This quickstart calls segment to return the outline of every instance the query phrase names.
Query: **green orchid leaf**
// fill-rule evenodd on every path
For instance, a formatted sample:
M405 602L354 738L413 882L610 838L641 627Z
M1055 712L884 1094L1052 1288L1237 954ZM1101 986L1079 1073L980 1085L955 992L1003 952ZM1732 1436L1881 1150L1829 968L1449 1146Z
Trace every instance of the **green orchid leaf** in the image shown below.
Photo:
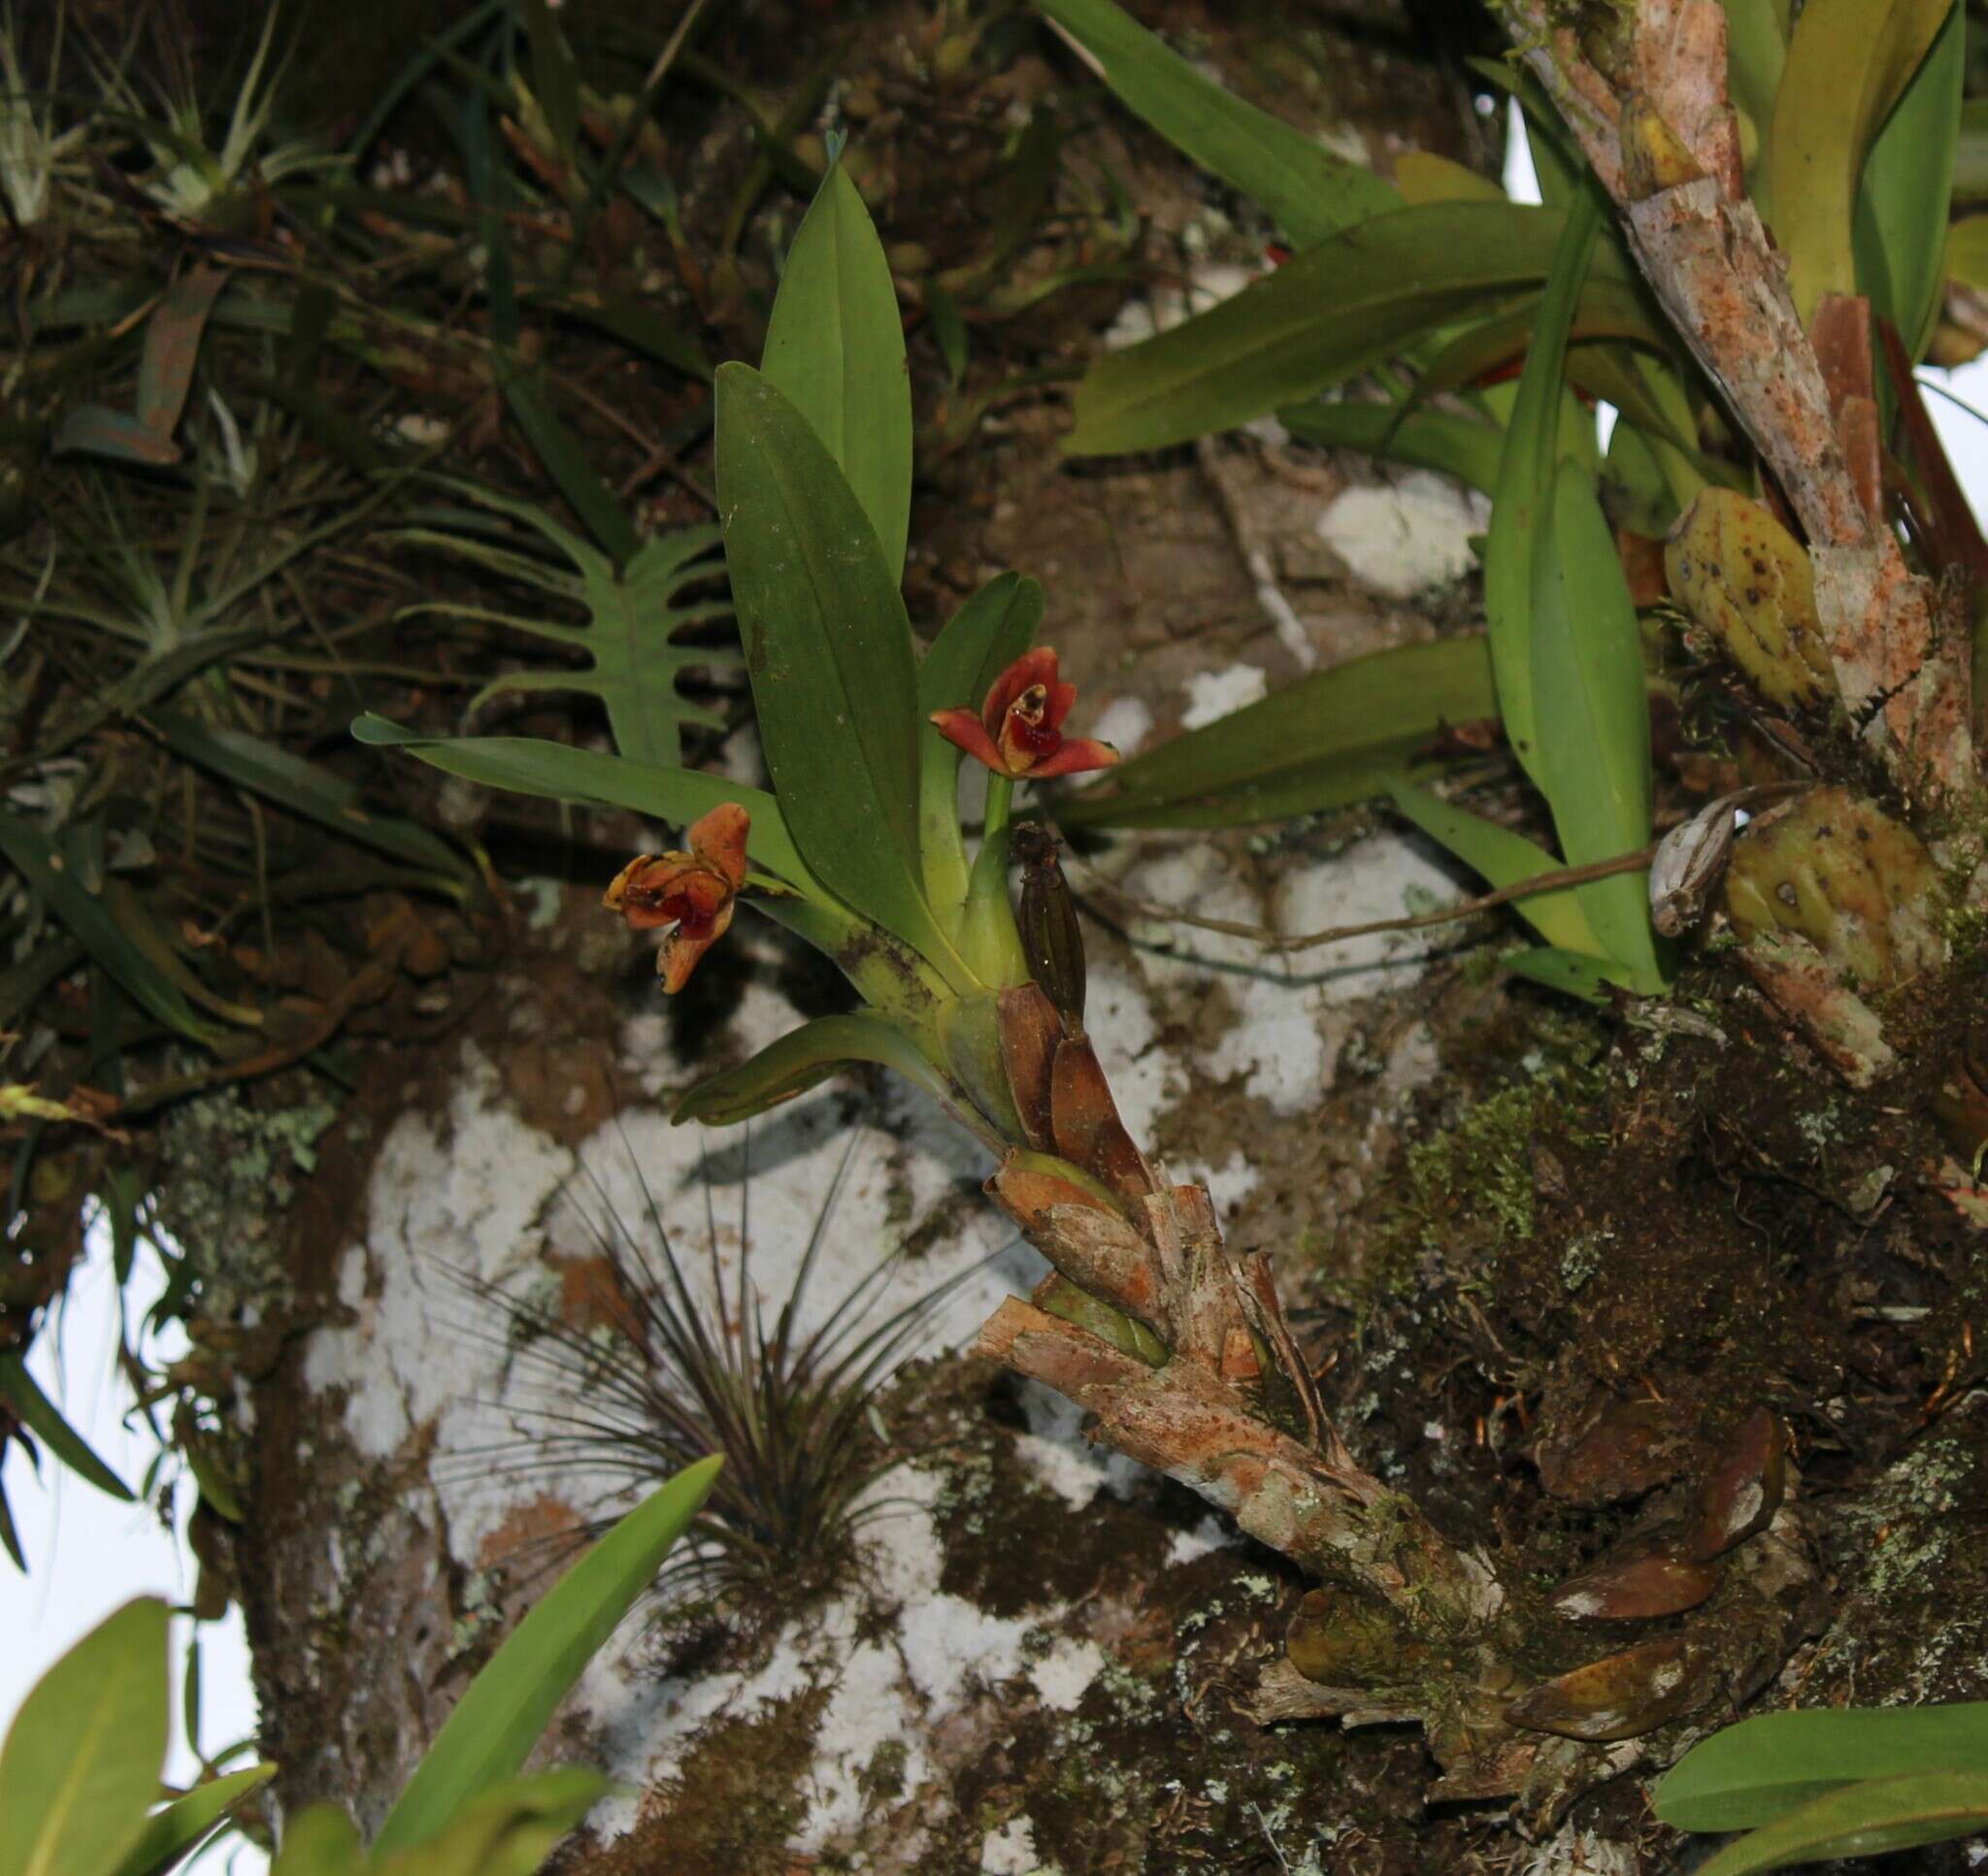
M314 1804L289 1821L283 1829L281 1848L271 1866L271 1876L361 1876L368 1864L360 1837L350 1819L334 1803Z
M1922 1771L1864 1781L1818 1797L1730 1845L1699 1866L1699 1876L1748 1876L1792 1865L1874 1856L1971 1835L1988 1827L1988 1771Z
M1532 290L1546 279L1566 221L1563 212L1507 202L1446 201L1394 211L1333 236L1207 312L1096 364L1077 387L1075 429L1062 446L1077 455L1156 449L1241 425L1289 403L1309 398L1410 346L1415 340L1493 302Z
M0 1489L0 1546L4 1548L17 1569L25 1573L27 1569L26 1560L11 1509L6 1498L4 1489Z
M1790 11L1787 0L1721 0L1727 22L1728 80L1732 101L1742 116L1741 135L1743 145L1751 129L1752 166L1769 132L1786 62L1790 29Z
M936 912L952 931L967 891L968 868L959 823L958 775L963 753L927 721L934 712L954 708L977 709L999 675L1032 645L1046 605L1040 583L1011 571L986 583L958 609L920 662L916 677L919 741L920 855L927 894Z
M493 1788L515 1775L582 1671L653 1579L660 1563L694 1519L714 1482L722 1461L714 1455L684 1469L619 1521L534 1604L465 1691L395 1803L373 1845L376 1863L442 1835L474 1800L500 1801Z
M1541 746L1536 725L1532 610L1540 540L1547 524L1560 447L1566 338L1592 260L1603 214L1594 191L1583 189L1565 217L1507 433L1484 555L1485 610L1501 711L1513 751L1536 783L1541 783Z
M1437 396L1465 389L1489 373L1526 357L1541 308L1541 299L1537 296L1466 329L1441 347L1419 373L1405 406L1410 411ZM1652 319L1640 293L1628 282L1604 279L1585 282L1569 327L1570 346L1609 339L1668 353L1672 340Z
M271 1763L260 1763L200 1783L149 1816L139 1837L112 1871L110 1876L165 1876L202 1844L227 1827L227 1812L273 1778L279 1767Z
M1563 864L1556 856L1525 837L1454 806L1406 778L1396 777L1386 790L1396 809L1432 839L1480 873L1493 889L1502 889L1560 869ZM1602 950L1574 888L1559 887L1512 901L1512 907L1552 946L1578 956L1599 957Z
M1937 326L1944 289L1946 238L1967 60L1965 8L1956 4L1874 141L1864 168L1854 212L1853 242L1858 286L1871 298L1872 315L1892 320L1914 362L1923 357Z
M1755 193L1789 265L1789 285L1798 313L1806 326L1824 293L1856 294L1859 290L1853 245L1853 219L1859 188L1873 142L1945 22L1953 0L1809 0L1795 26Z
M635 557L642 543L631 521L586 456L583 445L547 401L541 374L514 356L499 354L494 365L497 382L509 408L568 505L615 562L624 565Z
M1511 952L1502 961L1509 971L1558 993L1600 1004L1607 1003L1609 985L1620 985L1621 970L1604 959L1549 946L1527 946Z
M1122 103L1197 164L1261 205L1296 247L1309 247L1337 231L1401 206L1399 193L1366 168L1330 152L1314 139L1235 96L1139 24L1111 0L1036 0L1037 8L1071 38Z
M1988 200L1988 98L1968 99L1963 105L1955 157L1953 194L1956 202L1978 204Z
M1400 768L1449 727L1497 715L1488 649L1482 638L1463 637L1384 649L1299 679L1271 696L1120 764L1099 785L1057 801L1056 817L1067 826L1175 827L1235 826L1295 817L1383 793Z
M115 1868L145 1829L168 1744L167 1604L155 1597L141 1597L122 1606L60 1659L27 1695L0 1751L0 1876L99 1876Z
M807 418L763 376L734 362L717 375L716 471L727 555L766 757L782 809L809 867L845 903L917 949L962 990L973 983L925 899L918 868L918 718L909 625L901 593L852 491Z
M1652 795L1648 703L1638 624L1612 534L1602 511L1591 474L1571 461L1557 471L1551 520L1541 545L1534 595L1532 675L1539 720L1552 729L1541 739L1538 777L1552 812L1567 865L1583 866L1637 850L1651 839ZM1646 873L1634 872L1591 881L1575 889L1608 958L1625 970L1632 987L1652 995L1664 987L1649 918Z
M367 808L358 787L261 738L226 726L207 724L179 712L154 708L144 719L173 751L187 761L346 838L466 886L475 879L475 871L457 847L418 823Z
M1673 1828L1703 1832L1733 1831L1764 1825L1844 1786L1923 1771L1977 1772L1988 1765L1988 1701L1912 1707L1776 1712L1754 1716L1723 1728L1692 1749L1661 1782L1654 1800L1658 1818Z
M811 424L868 516L893 580L901 580L908 536L912 472L912 428L909 378L901 319L890 269L862 196L838 162L830 167L789 249L770 320L762 364L763 375Z
M1294 437L1316 444L1358 450L1375 457L1446 474L1488 495L1495 490L1506 435L1501 425L1458 414L1405 409L1402 403L1316 402L1279 408L1276 418Z
M36 1382L17 1348L0 1353L0 1401L10 1407L22 1426L44 1442L64 1465L107 1495L126 1502L134 1501L134 1494L75 1431Z
M671 1115L674 1125L693 1121L714 1126L734 1125L793 1098L856 1063L877 1063L894 1070L943 1099L947 1095L943 1077L908 1029L893 1020L866 1011L817 1017L775 1040L739 1068L701 1082L679 1100Z
M1952 279L1976 291L1988 292L1988 214L1962 217L1953 223L1949 231L1946 264Z
M90 892L53 841L20 816L0 809L0 850L91 957L158 1021L189 1039L211 1048L227 1034L197 1014L181 988L95 893Z
M439 1834L414 1847L382 1857L376 1846L368 1876L535 1876L563 1839L613 1788L607 1779L588 1769L565 1766L526 1779L514 1779L486 1792L455 1812Z
M591 289L564 291L542 287L520 286L520 302L604 332L686 377L710 383L714 369L703 347L690 333L660 315L652 307L627 296Z
M647 764L543 740L505 737L437 738L411 731L372 712L351 724L353 738L368 745L402 749L433 767L480 785L576 805L624 808L658 821L685 826L723 803L737 803L749 814L748 852L756 863L796 888L832 904L832 897L801 861L776 799L768 792L702 772Z
M402 616L426 613L485 620L587 654L592 668L505 673L482 687L470 702L472 712L496 695L551 691L582 692L602 699L619 754L644 763L680 762L684 728L722 729L721 713L686 699L679 685L689 671L736 663L730 651L676 642L689 627L730 616L730 605L717 599L684 603L680 595L722 577L722 566L709 557L719 544L719 529L709 525L651 536L619 564L557 524L543 509L472 483L449 484L481 508L509 516L539 535L570 563L570 570L547 565L506 542L482 539L476 515L463 515L450 526L405 529L396 540L445 550L499 576L533 587L588 614L586 626L565 625L437 601L411 608Z
M533 96L542 114L554 150L569 168L577 166L580 111L580 83L578 64L552 12L549 0L523 0L522 13L531 52Z

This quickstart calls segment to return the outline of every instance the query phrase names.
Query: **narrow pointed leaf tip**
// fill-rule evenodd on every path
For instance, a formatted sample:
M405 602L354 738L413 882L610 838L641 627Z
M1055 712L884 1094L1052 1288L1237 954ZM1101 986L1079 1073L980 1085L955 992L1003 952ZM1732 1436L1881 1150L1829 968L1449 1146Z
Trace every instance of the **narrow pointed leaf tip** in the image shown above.
M1113 766L1119 759L1116 749L1096 740L1063 738L1061 727L1076 700L1077 686L1059 679L1057 653L1050 647L1037 647L1017 658L992 684L977 714L969 708L956 708L931 712L929 720L941 735L996 773L1011 780L1068 775Z

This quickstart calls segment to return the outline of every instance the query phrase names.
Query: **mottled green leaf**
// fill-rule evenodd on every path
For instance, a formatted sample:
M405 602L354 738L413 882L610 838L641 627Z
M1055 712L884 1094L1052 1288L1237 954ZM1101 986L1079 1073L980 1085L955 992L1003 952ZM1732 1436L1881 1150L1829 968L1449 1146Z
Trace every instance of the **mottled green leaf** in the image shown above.
M145 1828L168 1743L167 1605L157 1597L143 1597L124 1604L60 1659L28 1694L0 1750L0 1876L102 1876L116 1866Z
M1148 32L1110 0L1036 0L1037 8L1077 42L1119 100L1199 166L1261 204L1296 247L1309 247L1340 229L1400 206L1400 194L1369 170L1326 149L1317 140L1241 100Z
M763 375L810 423L867 514L893 580L902 578L911 502L912 437L909 378L900 314L889 267L863 199L839 163L831 166L789 249L770 321L763 358Z
M476 1798L497 1799L493 1788L515 1775L575 1682L654 1577L657 1567L700 1509L723 1462L714 1455L684 1469L625 1516L535 1603L465 1691L396 1801L372 1847L376 1863L440 1836Z
M1496 715L1489 653L1481 637L1448 639L1380 650L1299 679L1267 698L1124 762L1081 794L1058 800L1057 818L1070 826L1230 826L1288 818L1382 793L1403 765L1448 727Z
M170 440L183 411L206 320L228 276L220 270L196 266L173 283L149 320L141 354L137 391L137 413L141 423L158 437Z

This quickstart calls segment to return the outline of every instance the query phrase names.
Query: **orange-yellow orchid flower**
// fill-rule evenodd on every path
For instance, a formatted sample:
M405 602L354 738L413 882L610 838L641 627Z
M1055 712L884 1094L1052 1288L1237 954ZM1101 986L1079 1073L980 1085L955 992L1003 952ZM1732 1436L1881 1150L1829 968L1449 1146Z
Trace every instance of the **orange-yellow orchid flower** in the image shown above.
M642 856L629 863L607 888L603 903L607 909L621 913L632 930L645 931L672 924L657 957L665 993L674 994L685 985L702 955L729 929L736 897L746 876L749 816L743 806L727 803L714 807L687 829L689 851Z
M995 680L978 713L964 707L934 712L929 719L944 737L996 773L1011 780L1066 775L1112 766L1120 759L1115 748L1096 740L1065 739L1059 731L1076 699L1076 685L1058 680L1057 653L1049 647L1037 647L1019 657Z

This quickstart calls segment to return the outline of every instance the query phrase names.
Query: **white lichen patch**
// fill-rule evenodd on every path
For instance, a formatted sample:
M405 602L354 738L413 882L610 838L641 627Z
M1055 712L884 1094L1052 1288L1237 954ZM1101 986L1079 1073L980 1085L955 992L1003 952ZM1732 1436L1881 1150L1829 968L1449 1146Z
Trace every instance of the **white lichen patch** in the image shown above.
M1089 733L1116 749L1122 757L1129 758L1140 750L1153 728L1154 715L1150 707L1139 696L1125 695L1114 699L1095 715Z
M1184 284L1156 284L1143 298L1129 298L1103 338L1106 350L1121 349L1156 336L1236 295L1268 269L1209 261L1192 266Z
M1011 1819L986 1835L979 1849L979 1876L1058 1876L1055 1865L1044 1862L1036 1849L1031 1822L1024 1816Z
M1096 1677L1105 1670L1108 1657L1094 1641L1068 1638L1057 1641L1049 1653L1032 1664L1028 1675L1043 1705L1057 1710L1074 1711Z
M805 1856L857 1829L870 1806L858 1775L884 1746L901 1747L903 1788L911 1794L936 1774L930 1745L981 1691L1021 1680L1027 1667L1025 1639L1042 1619L997 1618L940 1588L944 1558L931 1511L943 1486L935 1475L902 1472L879 1484L874 1496L891 1501L887 1516L873 1524L862 1594L839 1598L779 1640L763 1668L748 1676L707 1675L656 1683L627 1652L610 1648L597 1657L582 1679L579 1699L599 1726L608 1776L646 1789L676 1774L701 1731L715 1720L751 1717L765 1705L814 1689L828 1695L815 1734L809 1813L791 1847ZM610 1800L590 1820L605 1836L618 1834L635 1821L632 1807ZM886 1640L874 1638L874 1611L881 1606L899 1611L897 1629ZM1050 1672L1052 1688L1063 1689L1077 1669L1075 1653ZM1054 1650L1037 1667L1059 1660Z
M1317 534L1361 583L1390 598L1404 600L1459 578L1476 563L1468 540L1488 525L1489 506L1482 496L1432 472L1414 471L1393 483L1357 486L1344 490L1321 511L1315 524Z
M1262 667L1239 662L1219 671L1195 672L1185 685L1188 704L1181 716L1182 729L1191 731L1210 724L1263 699L1268 693L1268 678Z

